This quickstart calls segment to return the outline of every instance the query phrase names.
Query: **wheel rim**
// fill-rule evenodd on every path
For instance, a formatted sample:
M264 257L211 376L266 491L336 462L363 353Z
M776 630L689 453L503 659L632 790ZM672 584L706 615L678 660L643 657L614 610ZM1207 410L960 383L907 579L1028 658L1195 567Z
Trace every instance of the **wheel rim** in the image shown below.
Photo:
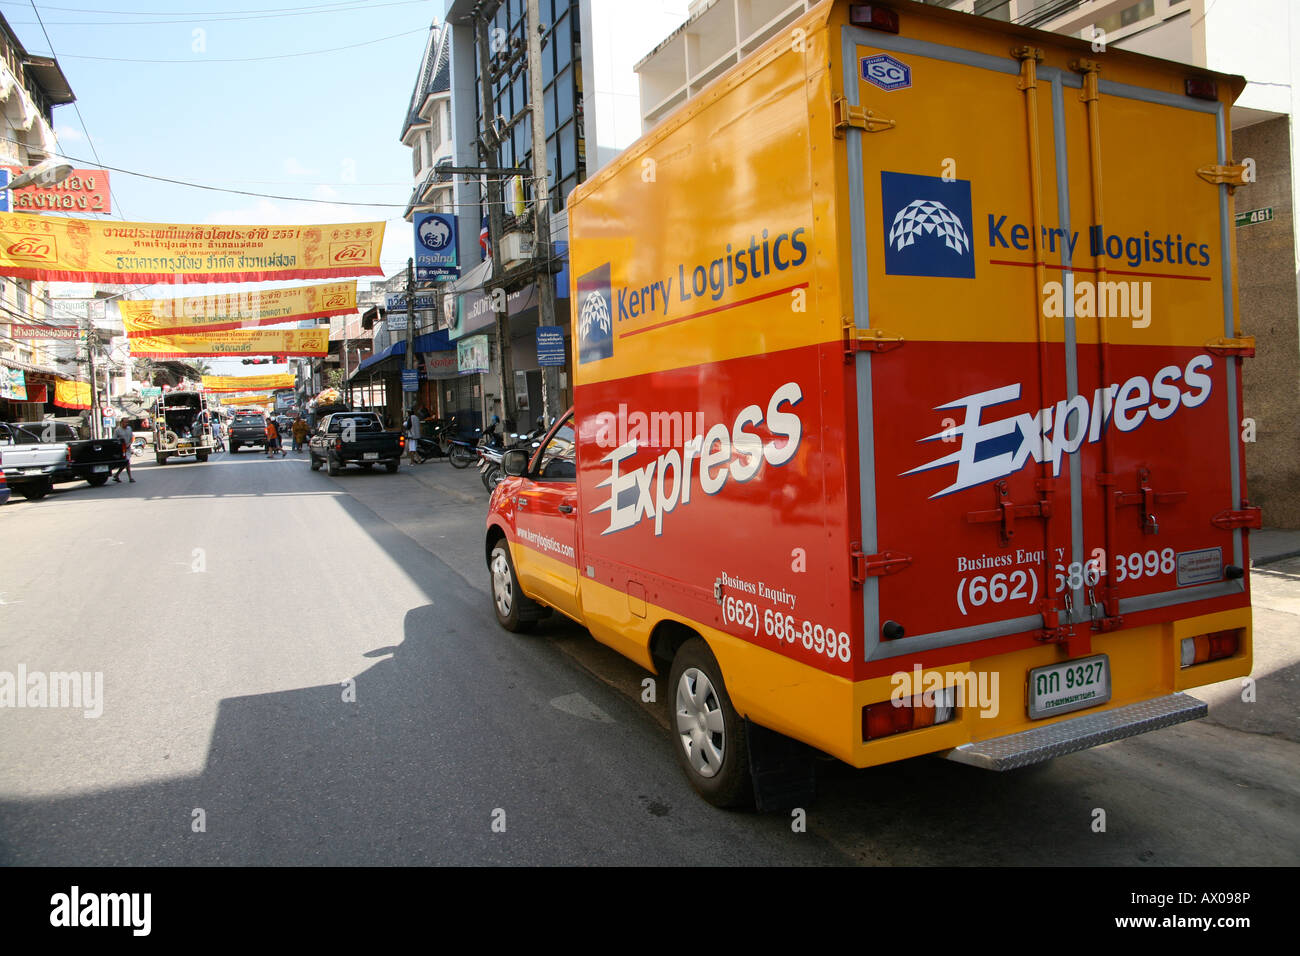
M722 714L720 696L705 673L696 668L689 668L681 674L676 691L676 728L689 765L694 772L705 778L711 778L720 771L725 755L725 722Z
M502 552L498 551L494 553L491 565L492 577L493 595L497 610L503 618L509 618L513 602L513 581L508 561Z

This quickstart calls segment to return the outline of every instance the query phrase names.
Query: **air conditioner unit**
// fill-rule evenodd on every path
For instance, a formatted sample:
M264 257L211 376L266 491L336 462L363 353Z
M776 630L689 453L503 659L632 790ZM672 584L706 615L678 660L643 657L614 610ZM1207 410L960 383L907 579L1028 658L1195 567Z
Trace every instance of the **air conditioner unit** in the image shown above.
M519 231L513 231L505 234L499 244L503 265L509 267L517 263L532 259L533 255L533 235Z

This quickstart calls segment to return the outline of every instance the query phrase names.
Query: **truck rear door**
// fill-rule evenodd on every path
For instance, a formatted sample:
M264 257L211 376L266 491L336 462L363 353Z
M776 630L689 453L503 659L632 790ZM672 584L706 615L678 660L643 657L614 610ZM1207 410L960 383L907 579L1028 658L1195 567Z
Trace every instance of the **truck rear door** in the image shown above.
M953 45L907 34L905 17L901 36L845 26L842 35L846 127L856 337L866 658L870 660L1028 632L1086 652L1088 632L1122 627L1122 614L1242 593L1242 505L1236 429L1241 404L1235 356L1227 190L1196 177L1198 166L1227 162L1224 105L1134 84L1098 79L1085 61L989 43ZM1142 172L1135 172L1131 146L1142 145Z

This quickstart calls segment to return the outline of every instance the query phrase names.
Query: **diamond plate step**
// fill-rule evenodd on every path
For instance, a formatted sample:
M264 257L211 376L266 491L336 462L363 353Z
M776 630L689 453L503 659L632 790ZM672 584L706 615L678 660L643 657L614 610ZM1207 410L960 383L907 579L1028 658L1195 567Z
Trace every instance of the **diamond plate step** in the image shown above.
M1207 704L1186 694L1177 693L1109 710L1089 713L1017 733L960 746L942 755L948 759L991 770L1015 769L1102 744L1206 716L1208 712Z

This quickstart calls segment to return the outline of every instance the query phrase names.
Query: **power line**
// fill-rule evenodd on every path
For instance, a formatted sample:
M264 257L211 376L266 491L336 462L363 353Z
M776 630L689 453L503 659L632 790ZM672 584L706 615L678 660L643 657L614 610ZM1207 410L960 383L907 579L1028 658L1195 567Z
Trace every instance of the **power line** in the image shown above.
M108 20L86 21L64 20L51 21L55 26L113 26L140 27L156 25L194 24L199 16L210 22L224 23L319 15L324 14L329 15L368 11L377 8L427 3L430 0L391 0L383 3L363 2L356 0L347 0L347 2L330 7L313 7L305 10L296 8L291 12L275 13L251 13L237 15L233 11L228 15L224 13L195 14L183 19L161 19L132 22L123 20ZM115 14L119 11L85 10L76 12ZM170 10L168 14L134 14L138 16L172 16L177 12ZM12 20L10 25L35 25L35 22ZM46 11L66 9L46 6Z
M86 123L75 98L73 98L72 104L80 122L83 132L95 158L96 163L102 165ZM57 61L58 58L48 32L45 27L34 0L30 0L31 7L36 16L51 52L51 56ZM125 212L121 210L120 203L114 195L110 183L109 190L110 200L113 207L125 218Z
M225 58L199 57L184 59L158 59L109 57L89 55L65 54L60 59L78 59L109 62L163 64L200 64L269 61L316 55L353 49L419 33L426 33L428 28L420 28L415 30L407 31L356 43L332 48L266 56Z
M350 4L332 9L314 8L293 13L264 13L247 16L217 16L213 14L196 14L183 20L145 20L133 22L122 20L60 20L50 21L56 26L127 26L131 27L154 26L167 26L173 23L195 23L197 18L201 16L205 22L218 23L234 23L265 20L280 20L287 17L311 17L323 14L360 13L380 7L408 7L413 4L428 3L429 0L392 0L388 3L358 3L354 0L350 0ZM9 26L35 26L35 22L23 20L9 20ZM87 13L113 13L113 10L87 10ZM57 8L45 7L47 11Z
M269 8L261 10L195 11L191 11L191 16L215 16L243 14L271 13L302 10L318 10L329 13L330 8L349 6L360 0L337 0L332 3L320 3L304 6L277 8ZM55 10L61 12L88 13L97 13L102 14L108 12L124 16L167 16L176 14L175 9L164 11L134 11L126 10L106 11L98 9L74 8L47 6L46 10ZM20 0L0 0L0 4L9 5L19 5Z

